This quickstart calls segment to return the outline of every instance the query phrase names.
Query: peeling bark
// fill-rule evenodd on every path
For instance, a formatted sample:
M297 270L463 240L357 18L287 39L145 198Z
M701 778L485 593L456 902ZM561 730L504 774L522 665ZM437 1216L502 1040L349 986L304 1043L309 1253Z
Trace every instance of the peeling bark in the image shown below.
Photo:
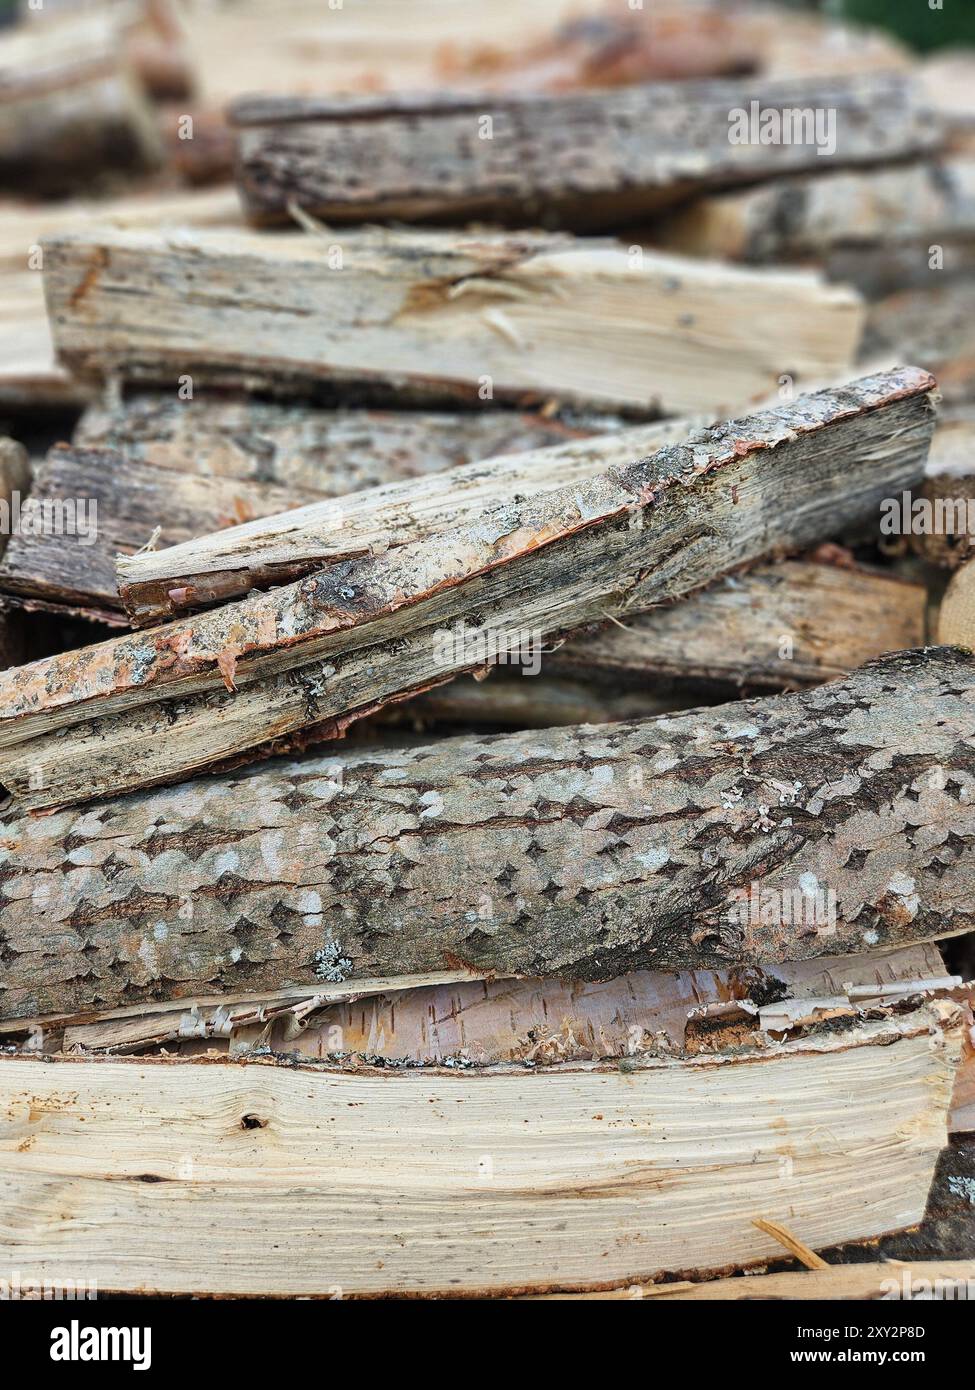
M557 443L620 422L587 416L571 427L533 415L493 409L464 413L317 411L260 402L197 403L147 397L115 411L91 410L78 429L80 447L55 446L38 470L32 492L39 503L78 497L97 509L97 535L83 540L49 531L14 535L0 569L0 590L121 625L123 620L115 570L117 556L140 550L159 527L158 544L168 548L207 533L365 487L426 475L512 448ZM659 442L674 436L659 428Z
M682 596L778 547L798 549L873 511L883 497L921 477L933 426L929 375L906 369L798 399L788 405L692 435L688 441L568 488L489 510L473 524L399 547L385 555L352 559L286 587L148 631L46 659L0 676L0 779L29 806L52 806L168 779L200 769L336 734L361 715L491 661L498 646L537 645L550 636Z
M132 796L40 817L12 815L3 826L0 1017L67 1013L209 993L276 990L287 983L315 987L316 969L354 980L464 967L488 974L604 979L638 969L707 969L845 954L972 930L975 917L975 658L946 647L882 657L840 682L800 694L752 700L635 723L442 741L427 747L353 751Z
M457 528L473 528L494 508L586 483L605 471L649 455L668 444L684 442L699 422L679 420L639 426L544 448L476 461L464 466L271 515L209 535L197 532L195 538L168 548L118 561L118 592L134 624L141 625L285 583L356 556L375 555Z
M237 178L246 211L257 222L285 221L293 204L332 223L392 218L401 221L450 220L486 217L519 225L563 225L582 228L617 226L685 195L690 189L770 177L820 165L815 143L731 143L728 114L759 99L764 109L815 108L837 110L835 159L844 164L876 163L879 149L889 159L935 148L941 130L920 116L910 85L898 76L768 82L752 79L707 83L650 84L569 94L504 94L254 98L238 103L232 114L242 129Z

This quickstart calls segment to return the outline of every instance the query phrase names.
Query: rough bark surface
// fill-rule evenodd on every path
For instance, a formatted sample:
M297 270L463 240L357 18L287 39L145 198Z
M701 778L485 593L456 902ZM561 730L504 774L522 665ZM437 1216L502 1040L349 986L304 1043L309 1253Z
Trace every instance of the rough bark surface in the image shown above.
M858 517L869 518L889 490L911 485L922 474L933 425L932 378L914 368L797 399L789 405L694 434L688 441L559 491L487 510L475 523L371 557L346 561L300 582L152 630L52 657L0 676L0 780L31 806L52 806L164 780L233 759L286 749L285 739L331 737L364 713L489 662L498 646L536 645L553 635L682 596L778 547L799 549Z
M354 556L380 554L440 533L473 527L494 508L591 481L596 475L649 455L668 444L684 442L700 422L677 420L640 426L535 450L487 459L426 477L409 479L337 499L314 503L206 536L200 528L192 540L118 562L118 591L134 625L156 622L187 611L288 582Z
M655 84L559 95L464 95L251 99L235 107L242 130L237 178L246 210L257 221L286 221L293 205L333 222L391 217L400 220L444 220L487 216L524 225L610 226L657 208L697 187L768 177L822 165L815 142L733 144L729 136L730 113L759 99L764 109L815 108L836 110L836 160L840 164L870 163L932 149L941 138L938 126L921 118L910 86L897 76L757 84L754 79L700 84Z
M115 570L116 559L141 549L159 527L158 545L169 547L216 530L326 498L438 472L512 450L549 446L621 426L617 418L584 414L565 423L536 414L496 409L451 413L318 410L258 401L179 400L148 394L114 408L91 407L76 429L75 447L56 446L38 470L31 493L41 504L61 498L83 498L97 508L98 535L83 544L55 532L16 534L0 567L0 589L32 603L66 607L120 626L124 621Z
M107 230L60 236L44 242L44 283L56 349L63 364L86 380L115 376L170 385L186 374L201 383L335 396L352 405L357 392L389 400L535 402L557 398L600 408L726 416L776 392L783 372L801 383L837 380L846 373L861 333L863 307L855 293L800 271L774 273L648 253L633 254L622 243L531 233L394 232L375 228L333 235L255 234L195 230L174 236Z
M0 1017L58 1014L189 995L314 983L316 969L354 979L464 967L487 973L605 979L636 969L705 969L850 953L970 930L975 922L975 658L952 649L929 648L880 659L842 681L797 695L769 697L637 723L452 740L405 750L357 751L127 797L42 817L10 816L3 827Z

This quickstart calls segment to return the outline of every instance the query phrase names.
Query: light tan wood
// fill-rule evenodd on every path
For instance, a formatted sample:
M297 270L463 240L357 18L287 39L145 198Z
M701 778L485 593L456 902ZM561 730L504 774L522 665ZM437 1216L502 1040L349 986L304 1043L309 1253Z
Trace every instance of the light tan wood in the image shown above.
M357 1073L204 1062L0 1061L0 1153L6 1198L0 1213L0 1259L27 1279L82 1265L101 1291L294 1294L501 1293L594 1287L763 1263L780 1248L750 1220L756 1211L787 1222L814 1248L895 1229L920 1220L944 1128L962 1026L957 1006L933 1004L909 1014L787 1044L762 1062L722 1059L638 1064L634 1069L569 1068L533 1074Z
M805 1301L834 1300L844 1301L929 1299L933 1296L946 1301L970 1301L975 1295L975 1260L944 1260L910 1262L892 1261L827 1265L825 1269L795 1273L757 1274L698 1283L683 1281L655 1284L633 1284L623 1288L588 1294L542 1296L549 1300L612 1301L652 1299L690 1301L800 1300Z
M551 396L599 407L728 414L775 389L783 372L798 382L839 377L857 351L863 308L855 293L803 272L754 271L630 250L621 243L535 234L362 231L323 234L238 234L201 230L167 238L146 232L106 229L53 238L45 244L45 288L59 360L80 376L152 380L173 387L182 379L298 391L368 389L417 399L544 400Z

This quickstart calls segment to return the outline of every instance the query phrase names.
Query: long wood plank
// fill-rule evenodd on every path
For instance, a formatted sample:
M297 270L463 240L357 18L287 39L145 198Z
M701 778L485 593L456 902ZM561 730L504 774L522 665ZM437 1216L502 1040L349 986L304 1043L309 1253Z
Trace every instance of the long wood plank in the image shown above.
M441 740L426 746L344 749L341 757L306 759L40 816L8 815L3 823L1 1018L32 1017L211 993L278 990L285 986L463 968L486 974L604 980L637 969L708 969L846 954L964 932L974 926L975 658L948 647L882 657L845 680L809 691L672 714L652 721Z
M63 364L83 377L149 380L175 389L191 377L196 391L206 382L294 391L358 392L432 401L545 401L552 396L601 408L726 415L776 391L784 372L798 382L835 380L844 373L859 343L863 309L855 293L802 272L757 271L635 251L619 243L538 234L354 231L333 234L188 232L178 237L109 229L57 236L44 243L45 289L56 349Z
M932 433L931 377L911 368L797 399L785 406L692 435L690 440L568 488L489 509L472 524L375 555L347 561L299 582L154 629L52 657L0 676L0 779L28 805L51 806L176 777L236 757L284 750L288 736L331 737L363 714L505 655L578 627L679 597L778 547L799 549L859 517L871 517L882 498L919 480Z
M656 83L568 93L455 93L321 97L249 98L237 103L230 114L242 128L237 177L245 209L255 222L287 221L294 206L334 223L389 218L404 221L486 218L520 225L563 225L580 228L619 226L701 187L767 178L826 165L871 164L936 148L942 136L937 122L922 118L911 85L898 75L768 82L751 78L699 83ZM754 111L754 130L738 140L733 113ZM779 123L780 139L762 141L757 133L759 116ZM804 112L798 132L792 133L793 114Z
M637 1063L633 1070L561 1067L544 1074L357 1073L189 1062L5 1060L0 1065L1 1256L25 1280L81 1267L100 1291L332 1295L490 1293L602 1287L670 1272L699 1273L762 1263L779 1252L774 1239L753 1225L755 1213L785 1222L813 1247L879 1234L920 1220L945 1125L961 1032L961 1010L946 1004L789 1043L763 1061L724 1059Z

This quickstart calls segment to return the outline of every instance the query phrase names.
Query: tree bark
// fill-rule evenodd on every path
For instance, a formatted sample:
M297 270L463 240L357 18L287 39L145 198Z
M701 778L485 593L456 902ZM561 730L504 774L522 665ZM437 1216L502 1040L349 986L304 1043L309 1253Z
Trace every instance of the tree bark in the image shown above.
M316 979L396 976L460 967L486 973L604 980L637 969L705 969L852 953L971 930L975 922L975 659L954 649L929 649L882 658L836 683L807 692L701 709L648 722L441 741L427 747L355 751L137 795L41 817L11 815L4 827L0 1017L71 1013L184 996L315 984Z
M208 535L199 528L192 540L118 562L118 592L134 625L146 624L289 582L355 556L380 554L460 527L473 527L491 509L589 482L603 472L649 455L668 444L684 442L699 422L677 420L645 425L529 451L476 461L445 472L399 481L348 496L315 503Z
M138 551L159 531L156 543L171 548L200 535L369 486L422 476L504 450L563 441L619 421L585 416L573 427L511 411L428 414L424 412L310 411L260 402L196 403L148 397L115 411L92 410L79 428L80 447L56 446L38 470L31 493L38 505L57 507L64 498L83 499L98 528L81 541L52 527L15 533L0 569L0 590L35 604L49 605L120 626L124 621L116 576L116 558ZM658 425L654 439L663 442L677 433Z
M753 78L706 83L636 86L566 94L385 95L345 98L250 98L238 103L231 115L242 128L238 166L239 186L247 213L257 222L286 222L294 205L331 223L389 218L406 221L490 219L520 225L561 225L584 229L619 226L686 195L691 189L771 177L820 166L819 149L812 139L773 143L731 141L731 114L758 99L763 109L810 108L836 110L836 159L847 165L901 157L937 147L941 130L921 118L909 85L898 76L757 82Z
M173 778L232 759L285 750L285 740L332 737L359 716L496 659L534 662L541 643L569 630L683 596L777 547L799 549L858 517L869 517L884 496L921 476L933 426L930 376L913 368L797 399L787 406L697 433L690 440L568 488L486 511L475 523L374 556L345 562L291 585L155 629L45 659L0 677L0 779L28 805L51 806Z
M772 273L636 252L619 243L531 233L396 232L373 229L332 236L194 231L174 237L134 231L92 230L53 238L44 243L45 286L56 349L63 364L82 378L208 383L329 397L347 405L364 395L372 405L386 400L544 403L552 397L590 407L673 414L700 412L723 417L777 391L783 373L802 383L834 380L846 373L862 328L862 306L855 293L800 272Z

